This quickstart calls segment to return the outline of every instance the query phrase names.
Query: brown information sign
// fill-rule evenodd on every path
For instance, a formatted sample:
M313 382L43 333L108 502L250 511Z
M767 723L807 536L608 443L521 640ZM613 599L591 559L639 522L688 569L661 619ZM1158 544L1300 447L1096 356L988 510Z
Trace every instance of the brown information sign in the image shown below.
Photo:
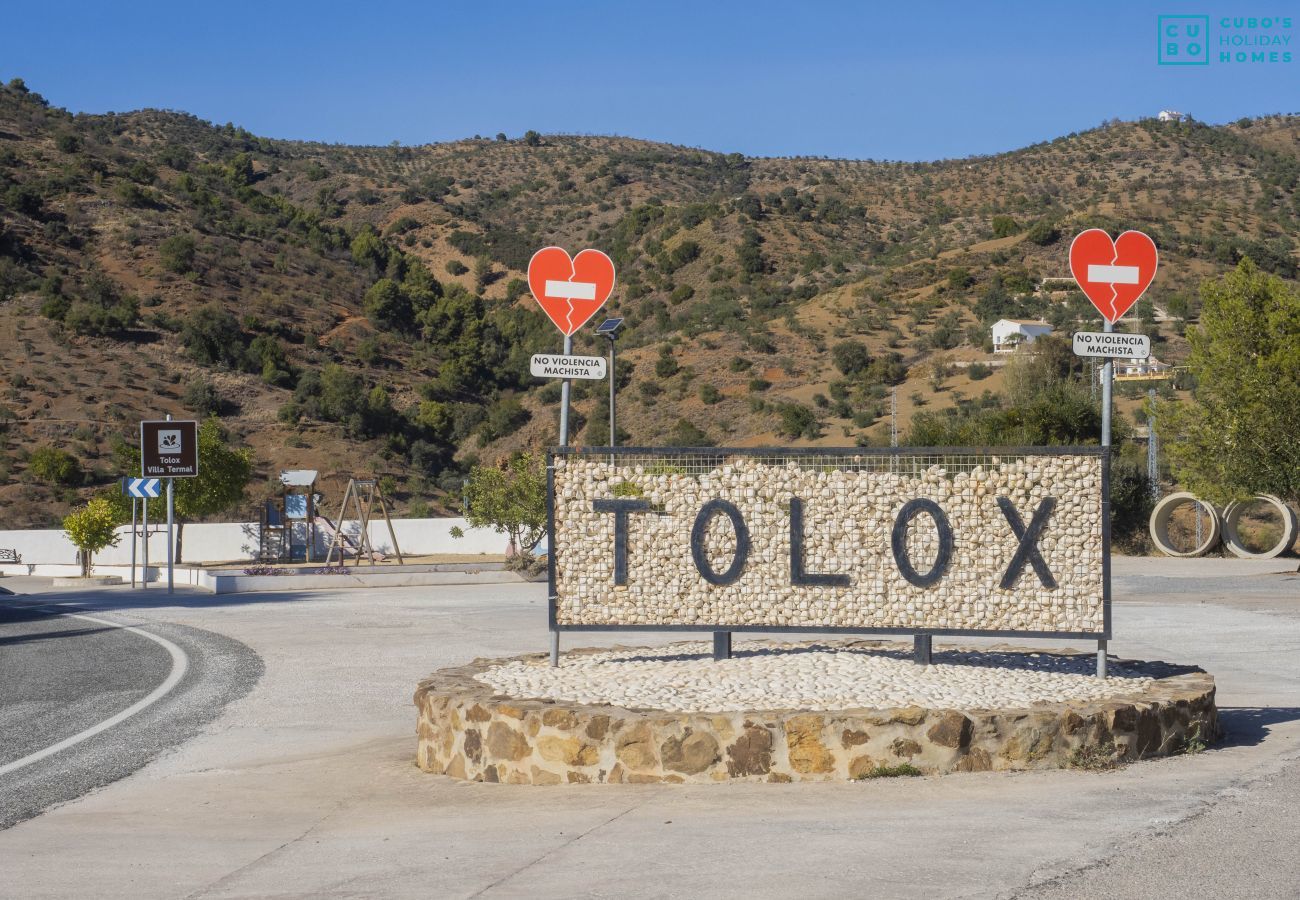
M198 423L194 421L141 421L141 442L142 476L147 478L194 477L198 475Z

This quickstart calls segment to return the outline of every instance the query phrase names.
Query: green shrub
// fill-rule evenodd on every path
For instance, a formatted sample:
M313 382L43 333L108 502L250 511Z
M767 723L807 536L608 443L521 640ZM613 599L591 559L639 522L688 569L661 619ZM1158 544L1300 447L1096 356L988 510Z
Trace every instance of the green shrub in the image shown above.
M49 484L68 486L80 485L84 479L83 471L77 459L62 449L46 446L42 446L32 452L28 460L28 467L36 477Z

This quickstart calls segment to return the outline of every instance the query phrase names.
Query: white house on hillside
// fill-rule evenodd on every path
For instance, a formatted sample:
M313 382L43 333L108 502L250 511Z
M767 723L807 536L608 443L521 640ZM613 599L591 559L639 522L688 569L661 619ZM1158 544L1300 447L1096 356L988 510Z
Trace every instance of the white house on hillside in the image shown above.
M1159 112L1158 116L1158 120L1162 122L1178 122L1185 118L1185 114L1175 110L1166 109Z
M994 352L1001 353L1014 351L1019 345L1033 343L1039 336L1050 334L1053 330L1052 326L1043 321L1002 319L994 323L991 329Z

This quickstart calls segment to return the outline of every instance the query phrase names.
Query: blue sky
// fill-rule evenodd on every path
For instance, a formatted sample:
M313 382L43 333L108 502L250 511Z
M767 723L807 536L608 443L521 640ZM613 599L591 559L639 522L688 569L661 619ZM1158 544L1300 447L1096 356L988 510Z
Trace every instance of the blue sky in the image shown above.
M615 133L750 155L795 155L918 160L997 152L1093 126L1110 117L1134 118L1172 107L1209 122L1300 109L1300 59L1289 64L1164 67L1156 65L1158 13L1241 14L1243 4L1125 3L814 2L500 3L284 2L197 4L171 2L75 3L44 1L8 5L0 25L0 78L20 77L55 104L86 113L154 107L184 110L221 124L230 120L260 135L350 143L420 143L507 132ZM1291 30L1275 32L1300 38L1300 11Z

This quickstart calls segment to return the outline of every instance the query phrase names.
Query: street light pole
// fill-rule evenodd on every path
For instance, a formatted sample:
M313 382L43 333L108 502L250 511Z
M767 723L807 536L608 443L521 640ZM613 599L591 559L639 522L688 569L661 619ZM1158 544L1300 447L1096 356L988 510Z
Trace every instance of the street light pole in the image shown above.
M609 341L609 447L615 447L617 443L616 428L615 396L616 390L616 336L612 333L608 335Z

